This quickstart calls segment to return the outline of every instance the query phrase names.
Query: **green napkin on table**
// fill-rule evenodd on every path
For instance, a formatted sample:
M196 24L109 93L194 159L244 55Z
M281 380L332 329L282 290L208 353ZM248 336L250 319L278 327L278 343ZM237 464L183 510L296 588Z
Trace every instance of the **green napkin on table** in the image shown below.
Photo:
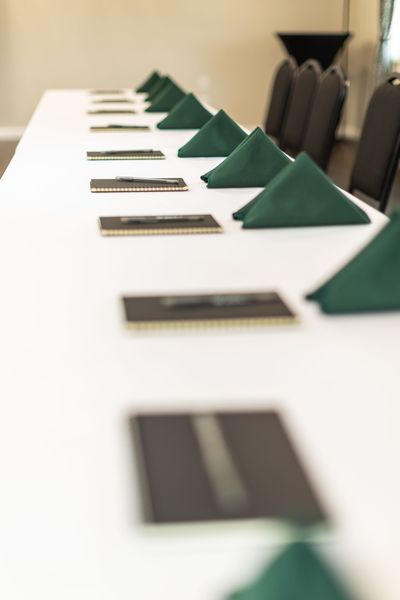
M162 76L148 91L148 95L146 101L151 102L152 102L157 95L166 87L172 82L172 81L169 76Z
M268 186L254 199L233 215L235 219L243 220L243 228L303 227L314 226L356 224L363 224L371 222L367 214L344 195L305 153L301 153L294 162L292 162L274 178Z
M287 548L270 564L266 567L257 580L239 591L228 596L228 600L350 600L350 597L334 573L309 544L302 542L297 542L292 544Z
M262 130L258 127L239 144L227 158L214 169L201 176L201 179L206 182L209 188L238 187L263 187L280 171L291 161L266 135Z
M149 92L149 91L161 78L161 77L158 71L154 71L154 72L150 74L146 80L139 86L134 90L138 93L142 93Z
M374 312L381 311L400 310L400 212L394 214L391 220L368 245L357 254L349 263L317 290L307 295L306 299L318 301L323 312L330 314L341 313Z
M146 112L168 112L185 96L185 92L176 84L172 80L167 86L163 87L159 93L155 97L151 102L151 104L146 110Z
M212 114L204 107L192 93L189 93L177 103L164 119L157 124L158 129L199 129L208 121L212 118Z
M241 127L226 114L224 110L220 110L217 114L210 119L187 143L178 150L178 156L183 158L186 157L208 157L227 156L248 136Z

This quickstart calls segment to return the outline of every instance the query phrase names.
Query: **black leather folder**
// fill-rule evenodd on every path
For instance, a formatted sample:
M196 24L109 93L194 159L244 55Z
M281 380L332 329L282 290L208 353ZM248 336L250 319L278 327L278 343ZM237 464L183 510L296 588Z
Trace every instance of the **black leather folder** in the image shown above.
M275 411L247 411L205 414L141 414L133 416L130 421L145 521L151 523L175 523L232 519L277 519L303 525L318 523L327 520L327 514L281 418Z

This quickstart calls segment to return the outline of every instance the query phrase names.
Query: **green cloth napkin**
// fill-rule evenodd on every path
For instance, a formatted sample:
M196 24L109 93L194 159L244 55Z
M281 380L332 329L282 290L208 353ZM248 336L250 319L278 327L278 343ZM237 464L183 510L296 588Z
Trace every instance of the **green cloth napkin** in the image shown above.
M150 106L146 110L146 112L168 112L185 96L185 92L176 84L172 80L167 86L163 87L159 93L155 97L152 101Z
M201 179L206 182L209 188L237 187L263 187L280 171L291 161L266 135L262 130L258 127L240 143L226 159L215 168L202 176Z
M149 91L161 78L161 77L158 71L154 71L154 72L150 74L146 80L139 86L134 90L138 93L142 93L149 92Z
M152 102L157 95L166 87L170 84L172 80L169 76L163 76L149 89L147 99L145 99L149 102Z
M178 156L183 158L188 157L201 157L228 156L248 135L226 114L224 110L220 110L217 114L210 119L187 143L178 150Z
M306 296L307 299L318 301L323 312L330 314L341 313L373 312L380 311L400 310L400 212L394 214L391 220L377 236L342 269L318 289Z
M340 191L322 171L305 153L301 153L295 161L291 163L274 178L271 182L256 198L234 214L234 218L243 220L243 228L300 227L370 223L369 217Z
M304 542L296 542L289 546L270 563L260 575L257 580L239 591L228 596L229 600L350 600L350 597L335 574L310 545Z
M192 93L189 93L177 103L164 119L157 124L158 129L199 129L208 121L212 118L212 114L204 107Z

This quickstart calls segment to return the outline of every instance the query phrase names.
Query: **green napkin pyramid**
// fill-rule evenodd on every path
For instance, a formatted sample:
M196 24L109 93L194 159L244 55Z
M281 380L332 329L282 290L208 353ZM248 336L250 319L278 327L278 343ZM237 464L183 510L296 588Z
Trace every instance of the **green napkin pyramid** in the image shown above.
M396 213L391 220L377 236L342 269L323 285L315 291L307 295L307 299L318 301L323 312L330 314L400 310L400 213Z
M270 564L263 571L256 581L237 592L230 595L228 600L350 600L350 597L334 573L311 546L303 542L296 542L287 548Z
M147 99L145 99L149 102L152 102L157 95L166 87L170 84L172 80L171 80L169 76L163 76L149 89Z
M189 93L177 103L164 119L157 124L158 129L199 129L208 121L212 118L212 114L202 105L192 93Z
M203 181L206 181L209 188L235 187L263 187L280 171L291 161L266 135L262 130L258 127L240 143L226 159L215 168L202 176Z
M138 93L142 93L149 92L149 91L161 78L161 77L158 71L154 71L154 72L150 74L146 80L139 86L134 90Z
M233 215L236 219L243 220L243 228L301 227L330 225L361 224L369 223L370 219L363 211L346 197L305 153L301 153L296 160L279 173L259 195Z
M168 112L185 96L185 92L176 84L171 80L169 84L164 87L160 91L151 102L151 104L146 110L146 112Z
M183 158L186 157L201 157L228 156L248 135L221 109L217 114L210 119L187 143L178 150L178 156Z

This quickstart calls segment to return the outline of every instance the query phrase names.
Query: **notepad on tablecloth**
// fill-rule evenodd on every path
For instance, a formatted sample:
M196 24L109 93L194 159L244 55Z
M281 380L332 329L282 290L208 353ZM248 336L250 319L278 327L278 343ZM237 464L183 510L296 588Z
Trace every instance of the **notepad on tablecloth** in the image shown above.
M277 292L269 291L261 293L242 292L215 294L196 294L177 296L161 296L145 297L141 296L125 297L123 300L125 308L126 322L129 327L139 329L189 327L266 325L292 324L297 321L296 316Z
M145 216L103 217L99 217L99 224L102 235L109 236L146 235L185 234L219 233L223 231L222 228L211 215L167 215Z
M165 159L165 155L161 151L157 150L125 150L115 151L111 150L107 151L87 151L87 159L92 161L105 160L160 160Z
M95 125L90 127L90 132L135 132L150 131L150 127L146 125L128 125L112 124L107 125Z
M89 115L97 115L128 114L136 114L136 111L131 109L96 109L94 110L88 110L87 113Z
M92 179L90 183L91 192L160 192L183 191L187 191L188 187L184 180L180 178L147 179L133 178L116 179Z
M147 523L166 524L237 519L278 519L283 522L300 525L319 524L327 520L327 516L280 415L273 411L229 411L224 412L161 413L133 415L130 420L144 516ZM301 599L308 600L310 596L306 595ZM270 596L275 600L279 597Z
M98 89L94 90L90 90L90 93L94 95L110 95L117 94L117 95L125 93L125 90L117 89Z
M92 100L93 105L94 104L135 104L133 101L126 98L104 98L100 99Z

